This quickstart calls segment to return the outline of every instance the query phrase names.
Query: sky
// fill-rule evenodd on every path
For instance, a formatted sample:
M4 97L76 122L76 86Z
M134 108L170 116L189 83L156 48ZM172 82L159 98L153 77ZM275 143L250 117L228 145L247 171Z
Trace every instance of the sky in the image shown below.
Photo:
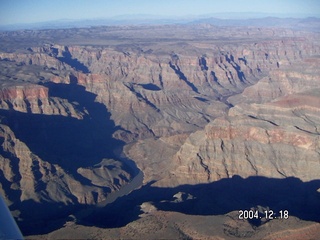
M110 18L121 15L131 15L142 14L166 16L174 16L178 17L183 16L233 12L245 13L249 12L285 14L301 14L305 16L320 16L320 1L318 0L229 0L137 0L0 0L0 25L41 22L66 19L78 20L85 19Z

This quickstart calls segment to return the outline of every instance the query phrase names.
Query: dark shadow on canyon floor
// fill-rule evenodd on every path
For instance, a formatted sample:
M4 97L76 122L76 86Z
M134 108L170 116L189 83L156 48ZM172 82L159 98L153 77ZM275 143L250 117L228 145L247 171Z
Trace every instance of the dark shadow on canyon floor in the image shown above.
M69 51L67 47L66 48L67 51L63 52L63 56L62 57L58 57L57 59L69 65L78 71L80 71L84 73L90 73L90 71L87 66L86 66L77 59L72 57L72 56Z
M32 152L44 160L54 164L58 164L66 170L72 170L82 167L91 166L98 163L104 158L114 158L114 149L123 146L123 142L118 140L114 139L112 135L117 129L110 117L111 115L103 104L95 102L96 95L86 91L84 87L74 84L62 84L48 83L44 85L48 87L50 97L58 97L63 99L67 99L69 103L73 103L76 109L82 111L86 110L88 114L84 115L82 119L77 119L73 117L67 117L59 115L50 115L25 113L14 111L0 110L0 115L7 119L7 123L14 132L17 138L26 143Z
M37 155L43 160L58 165L62 168L76 180L85 185L91 185L92 183L77 172L77 169L92 166L99 163L106 158L118 159L114 152L115 149L122 149L124 142L114 139L112 135L117 129L114 123L110 118L111 115L103 104L95 102L96 95L86 91L84 87L76 84L76 79L72 79L71 84L62 84L48 83L44 86L48 87L50 97L58 97L62 99L67 99L69 103L74 103L75 108L83 112L85 108L88 114L84 115L82 119L57 115L52 115L25 113L12 110L0 110L1 121L12 129L17 139L25 143L33 154ZM75 196L67 196L73 199L74 204L67 205L47 200L48 201L37 202L32 200L20 201L19 191L10 190L11 182L3 182L4 187L10 195L10 197L13 202L9 209L21 211L19 217L24 221L18 222L19 226L24 234L39 234L49 232L62 227L68 215L75 211L85 207L78 204ZM12 167L14 172L19 172L19 159L15 159L13 155L2 150L0 153L11 160ZM125 165L122 169L134 175L138 172L134 164Z
M16 203L16 205L21 213L18 220L16 218L16 221L21 231L24 236L31 235L47 234L58 229L62 228L69 219L69 215L84 208L84 206L78 205L66 205L62 203L52 202L43 202L39 203L32 200L27 200L22 202Z
M267 207L277 213L281 210L289 210L289 216L294 216L304 220L315 221L320 222L320 193L316 190L320 188L320 180L315 180L308 182L303 182L297 178L291 177L283 179L277 179L262 177L251 177L244 179L238 176L227 179L223 179L213 183L192 185L183 185L173 188L166 188L154 187L150 184L132 192L131 194L120 198L118 200L102 209L98 209L89 217L79 223L84 225L104 227L104 228L124 226L134 220L138 219L141 212L140 205L145 202L151 202L158 210L179 212L191 215L219 215L228 213L237 210L250 210L250 208L260 206ZM174 195L180 192L186 193L182 202L175 201ZM256 221L251 223L256 226L260 225L261 221ZM192 198L188 200L186 194L190 194Z
M152 91L160 91L161 89L161 88L154 84L150 83L146 84L140 84L140 87L141 85L144 89Z
M62 204L38 203L30 201L26 201L22 203L24 208L32 212L36 215L18 224L23 233L29 235L45 234L61 228L69 219L68 215L73 214L75 217L79 211L88 210L91 214L86 217L81 219L77 219L77 224L88 226L94 226L104 228L111 228L122 227L131 222L137 220L142 212L140 206L143 202L151 202L158 210L165 211L179 212L189 215L219 215L226 214L232 211L247 210L258 206L267 207L277 213L281 210L289 210L289 217L295 216L302 220L320 222L320 193L316 190L320 188L320 180L315 180L308 182L303 182L297 178L291 177L283 179L278 179L262 177L251 177L244 179L238 176L227 179L223 179L212 183L192 185L183 185L172 188L152 187L152 182L139 189L132 192L128 195L119 198L114 202L102 208L100 207L77 205L67 206ZM264 223L258 220L249 222L256 227ZM173 196L180 192L185 193L179 201ZM279 217L279 214L274 215Z

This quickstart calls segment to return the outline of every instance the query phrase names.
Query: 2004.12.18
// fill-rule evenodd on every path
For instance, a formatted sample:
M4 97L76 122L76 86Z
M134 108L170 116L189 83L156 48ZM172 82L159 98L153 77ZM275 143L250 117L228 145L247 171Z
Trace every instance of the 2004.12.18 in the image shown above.
M289 211L287 210L281 210L276 212L272 210L265 210L263 213L258 211L256 210L239 210L239 219L245 219L243 220L249 219L247 220L254 219L260 219L264 218L269 220L276 219L288 219L289 217Z

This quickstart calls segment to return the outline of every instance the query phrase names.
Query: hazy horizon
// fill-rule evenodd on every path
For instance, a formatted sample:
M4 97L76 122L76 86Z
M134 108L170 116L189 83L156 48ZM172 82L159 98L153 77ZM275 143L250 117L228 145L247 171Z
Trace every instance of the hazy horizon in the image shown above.
M202 16L228 18L244 17L247 15L250 17L264 17L268 16L275 17L320 17L320 2L313 0L290 0L278 1L274 0L264 1L256 1L250 0L240 1L226 0L222 2L217 1L201 0L196 2L189 0L181 0L171 1L165 0L156 2L152 1L142 0L103 1L97 0L90 1L82 0L77 1L73 0L64 1L60 0L54 1L44 0L40 2L33 0L18 0L14 1L6 0L2 0L0 4L0 25L32 24L36 23L58 21L73 21L90 20L119 18L127 16L136 17L141 16L145 16L157 18L177 18L188 17L190 18Z

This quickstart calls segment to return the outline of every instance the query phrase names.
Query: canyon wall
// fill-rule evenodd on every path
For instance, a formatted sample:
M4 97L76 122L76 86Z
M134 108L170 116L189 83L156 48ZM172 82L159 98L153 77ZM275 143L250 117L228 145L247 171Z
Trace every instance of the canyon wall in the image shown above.
M299 62L299 66L293 65L282 70L278 69L270 73L271 79L263 78L256 84L248 88L240 95L231 97L231 102L251 102L237 104L229 110L228 115L222 118L218 118L208 124L205 128L190 135L175 156L176 168L171 173L173 179L178 179L177 184L186 181L190 183L207 182L215 181L219 179L239 175L245 177L257 175L279 178L294 176L306 181L319 178L318 169L320 158L320 134L319 130L320 120L320 108L319 69L319 58L313 58Z
M319 59L320 47L317 34L271 29L249 28L216 28L212 26L201 25L190 29L186 26L184 38L167 40L162 36L158 42L148 39L143 43L139 35L127 40L111 41L107 44L96 43L88 44L88 39L79 37L76 44L68 44L67 37L52 36L59 31L41 31L34 33L52 42L0 53L1 75L0 91L2 159L0 168L1 192L13 210L19 208L14 202L53 202L65 205L94 204L105 199L109 193L128 183L133 176L132 169L117 161L114 151L121 151L125 143L125 152L145 174L144 182L156 180L158 185L168 186L209 182L238 175L245 177L255 175L280 178L295 176L305 181L318 178L319 160ZM102 39L110 34L108 29L90 29ZM163 31L162 26L154 29L156 35ZM195 37L200 30L205 37Z
M105 105L110 112L112 120L122 129L114 133L116 137L127 142L140 138L166 136L178 133L190 132L201 129L210 121L224 114L231 104L225 101L228 96L237 94L255 83L260 79L267 76L270 70L281 69L308 56L319 53L319 46L312 43L301 37L287 37L277 40L264 40L250 43L251 38L247 36L247 40L242 44L209 44L199 47L189 46L193 51L177 46L175 52L163 52L137 50L134 48L129 51L120 51L114 48L50 45L30 49L30 53L18 54L15 61L25 64L33 63L66 72L61 75L51 77L50 81L70 83L70 75L77 84L87 87L87 91L97 94L97 100ZM53 61L32 61L34 55L38 56L42 54ZM13 54L2 54L1 59L13 59ZM58 61L52 66L51 62ZM254 94L258 94L253 90Z

